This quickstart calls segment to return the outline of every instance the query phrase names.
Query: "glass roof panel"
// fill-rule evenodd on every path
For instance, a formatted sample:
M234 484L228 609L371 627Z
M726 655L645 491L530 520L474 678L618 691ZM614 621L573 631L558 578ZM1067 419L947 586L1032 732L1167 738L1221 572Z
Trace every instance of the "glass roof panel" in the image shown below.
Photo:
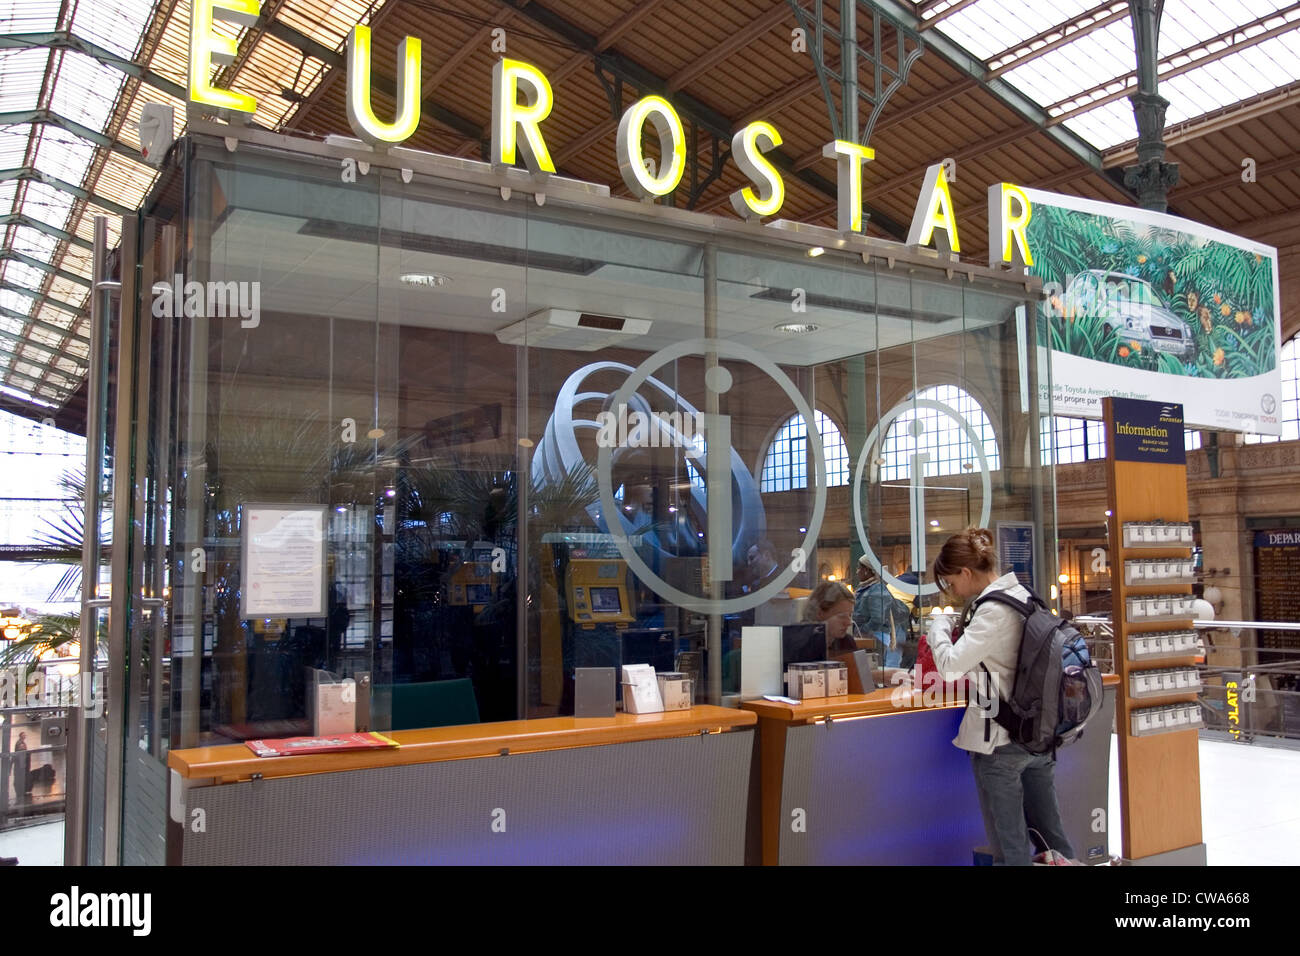
M1003 78L1041 104L1048 105L1066 100L1112 77L1121 77L1133 71L1132 37L1128 19L1109 24L1007 72ZM1089 64L1087 70L1078 69L1081 63ZM1116 88L1124 84L1117 82Z
M152 17L157 0L84 0L78 6L73 22L73 30L79 35L126 57L133 57L139 46L141 36ZM184 18L188 24L188 3Z
M57 28L61 0L0 0L0 32L47 32Z
M1300 9L1293 0L1166 0L1159 43L1163 72L1182 67L1278 27L1294 24L1290 31L1160 82L1160 93L1171 101L1167 123L1198 116L1300 79ZM1136 81L1131 22L1126 16L1003 73L1004 80L1046 108L1059 104L1052 112L1055 116L1130 89ZM1045 4L1026 0L982 0L938 21L934 28L985 61L1039 34L1058 27L1099 6L1097 0L1051 0ZM1125 98L1101 104L1063 124L1100 150L1136 138L1131 106ZM926 11L925 19L932 19L961 0L949 0ZM1215 39L1235 31L1231 38Z
M29 181L25 184L26 188L23 211L34 218L65 229L69 211L75 199L69 194L44 183Z
M40 270L35 269L23 263L7 259L3 264L4 271L3 276L6 281L33 289L39 289L43 282L46 273Z
M983 0L939 21L935 28L956 41L971 53L985 60L1059 24L1066 22L1098 4L1098 0ZM945 8L937 7L927 13L937 16Z
M1064 121L1062 125L1076 133L1101 151L1137 138L1136 123L1131 105L1127 99L1120 99Z
M11 241L10 249L42 260L47 262L55 248L60 240L27 226L20 226L13 230L10 237Z
M119 70L99 64L85 56L64 52L59 68L57 81L51 95L50 107L55 113L100 132L104 130L106 122L119 97L125 75Z
M0 289L0 305L7 309L26 315L30 313L34 300L11 289ZM4 321L11 322L16 321L6 316Z
M30 138L31 127L27 124L18 124L0 128L0 168L15 168L23 165ZM6 206L12 202L13 194L11 189L4 194L9 201ZM16 182L4 184L16 188Z
M28 49L0 53L0 111L6 112L33 109L37 107L42 83L51 54L47 49Z
M80 184L96 150L94 145L61 129L46 126L40 132L40 139L33 164L41 172L73 184Z

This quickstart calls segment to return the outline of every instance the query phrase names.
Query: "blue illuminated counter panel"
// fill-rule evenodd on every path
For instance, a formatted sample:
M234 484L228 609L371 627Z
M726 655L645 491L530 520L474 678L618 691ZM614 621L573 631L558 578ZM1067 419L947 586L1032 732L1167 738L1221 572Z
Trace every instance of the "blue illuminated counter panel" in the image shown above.
M743 864L756 715L743 710L701 706L682 712L602 718L550 718L392 732L400 749L258 759L242 744L171 751L173 821L169 830L169 861L187 865L506 864Z
M919 692L888 688L865 695L819 699L793 704L756 700L741 705L759 717L761 861L767 865L971 865L973 849L986 841L968 754L951 745L965 710L964 699L944 703L923 699ZM1065 826L1078 859L1095 863L1107 861L1107 809L1111 735L1117 677L1105 676L1105 706L1095 719L1098 728L1058 753L1056 784Z

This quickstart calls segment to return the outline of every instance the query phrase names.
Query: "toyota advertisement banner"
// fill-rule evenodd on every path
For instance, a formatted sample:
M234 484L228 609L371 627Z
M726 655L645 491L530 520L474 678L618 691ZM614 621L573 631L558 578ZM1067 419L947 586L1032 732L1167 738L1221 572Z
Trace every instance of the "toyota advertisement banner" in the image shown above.
M1035 190L1026 190L1033 209L1027 232L1034 259L1031 272L1043 279L1045 296L1039 310L1039 343L1052 349L1050 409L1056 415L1099 418L1104 395L1184 405L1186 426L1278 435L1281 431L1280 316L1277 249L1173 216Z

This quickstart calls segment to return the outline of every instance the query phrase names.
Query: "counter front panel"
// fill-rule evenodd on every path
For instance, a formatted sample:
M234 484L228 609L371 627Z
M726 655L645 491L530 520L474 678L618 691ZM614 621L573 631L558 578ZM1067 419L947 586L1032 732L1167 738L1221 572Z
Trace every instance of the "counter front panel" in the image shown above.
M701 707L675 720L619 716L580 730L589 745L563 746L582 722L564 718L562 731L529 735L531 752L453 759L433 757L449 741L428 742L424 760L334 771L318 769L332 757L340 767L348 767L349 754L262 759L255 767L291 773L294 761L311 761L315 771L207 786L187 784L181 859L185 865L522 864L737 864L744 863L749 784L754 746L753 715ZM453 752L501 742L500 729L482 725L440 732L408 731L409 736L460 737ZM245 761L232 747L226 765L193 751L177 759L221 777ZM403 750L410 761L416 748L359 755L375 761L394 761ZM684 722L693 719L707 731L683 734ZM633 731L659 739L627 739Z

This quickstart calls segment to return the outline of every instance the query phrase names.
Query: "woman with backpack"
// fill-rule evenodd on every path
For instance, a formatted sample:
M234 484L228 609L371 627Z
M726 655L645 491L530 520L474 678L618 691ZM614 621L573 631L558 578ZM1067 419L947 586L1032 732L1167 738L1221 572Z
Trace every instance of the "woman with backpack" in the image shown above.
M1034 754L1012 740L1008 732L991 716L1013 687L1025 619L1012 608L994 601L985 601L966 616L956 641L950 616L934 616L927 639L937 670L949 681L971 672L971 698L953 745L969 751L988 841L995 865L1030 865L1033 856L1027 827L1036 831L1049 848L1071 859L1074 851L1064 831L1054 785L1055 753ZM1031 596L1012 573L998 575L992 532L974 526L947 539L934 563L935 580L944 591L965 601L968 608L987 593L1000 589L1023 602Z

